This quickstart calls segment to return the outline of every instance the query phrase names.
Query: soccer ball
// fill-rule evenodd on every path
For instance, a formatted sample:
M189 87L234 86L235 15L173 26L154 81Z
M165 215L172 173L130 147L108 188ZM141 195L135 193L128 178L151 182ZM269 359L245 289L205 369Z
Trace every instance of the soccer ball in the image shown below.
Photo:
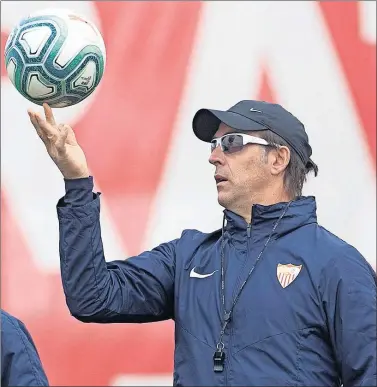
M93 92L100 82L104 72L106 60L106 51L103 39L99 31L94 24L82 17L68 10L45 10L34 13L23 19L14 27L6 43L5 50L5 63L8 75L15 88L26 98L36 104L41 105L45 102L55 108L61 108L77 104L86 98Z

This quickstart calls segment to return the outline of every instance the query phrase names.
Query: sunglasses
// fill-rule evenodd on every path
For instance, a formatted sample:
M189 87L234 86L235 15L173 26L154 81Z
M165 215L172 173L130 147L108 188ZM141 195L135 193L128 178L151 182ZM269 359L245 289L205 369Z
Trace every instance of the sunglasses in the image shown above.
M242 150L245 145L249 144L268 145L272 145L265 140L260 138L245 134L240 133L234 134L236 133L230 133L218 138L214 138L211 142L211 153L216 149L219 144L221 149L224 153L228 153L228 154L237 152Z

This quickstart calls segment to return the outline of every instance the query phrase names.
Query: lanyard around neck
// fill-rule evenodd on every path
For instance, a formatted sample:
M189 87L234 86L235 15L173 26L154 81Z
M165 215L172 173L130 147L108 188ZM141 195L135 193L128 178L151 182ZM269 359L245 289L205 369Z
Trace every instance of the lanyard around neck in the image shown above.
M257 264L261 258L269 242L281 219L282 219L291 203L291 200L286 206L282 212L280 216L273 227L265 243L254 264L250 270L246 278L241 285L234 299L230 309L227 313L225 303L225 283L224 262L225 258L224 249L225 244L224 231L224 224L223 229L221 244L221 249L220 253L221 257L221 297L224 315L224 319L222 327L220 332L220 336L219 340L217 344L215 353L213 357L214 361L214 372L222 372L224 368L225 357L224 344L222 340L225 333L226 328L231 319L232 314L235 306L239 299L241 293L252 274Z

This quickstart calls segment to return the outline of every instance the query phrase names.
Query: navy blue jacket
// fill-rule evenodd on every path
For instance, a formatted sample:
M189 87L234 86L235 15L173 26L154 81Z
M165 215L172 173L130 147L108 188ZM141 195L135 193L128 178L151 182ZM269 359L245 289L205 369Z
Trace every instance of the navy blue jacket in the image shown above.
M221 230L206 234L195 230L185 230L179 238L125 260L106 262L101 240L100 217L100 194L93 193L93 178L66 181L66 194L57 205L60 231L61 272L67 304L72 315L83 322L108 323L139 323L174 319L175 325L174 385L333 386L376 386L376 274L356 249L318 225L316 217L316 203L314 197L303 197L293 201L272 235L271 240L245 286L224 334L225 370L217 374L213 368L213 356L219 337L224 314L220 289L220 266ZM229 211L224 211L227 222L224 231L225 285L225 309L229 310L235 294L256 261L277 220L281 215L287 203L280 203L272 206L253 205L250 228L241 217Z
M36 347L29 332L23 322L1 309L1 386L48 386L48 380L45 373Z

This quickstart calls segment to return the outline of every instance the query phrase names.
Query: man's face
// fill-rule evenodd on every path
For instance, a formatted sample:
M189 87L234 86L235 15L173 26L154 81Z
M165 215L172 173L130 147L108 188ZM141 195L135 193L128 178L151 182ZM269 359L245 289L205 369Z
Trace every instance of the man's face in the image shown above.
M215 176L218 194L218 201L221 206L237 213L239 209L242 209L249 205L268 187L272 177L270 170L269 164L266 160L266 156L264 146L252 144L248 144L239 151L231 154L224 153L219 145L210 155L209 162L216 167ZM221 123L214 137L220 137L228 133L235 133L235 130Z

